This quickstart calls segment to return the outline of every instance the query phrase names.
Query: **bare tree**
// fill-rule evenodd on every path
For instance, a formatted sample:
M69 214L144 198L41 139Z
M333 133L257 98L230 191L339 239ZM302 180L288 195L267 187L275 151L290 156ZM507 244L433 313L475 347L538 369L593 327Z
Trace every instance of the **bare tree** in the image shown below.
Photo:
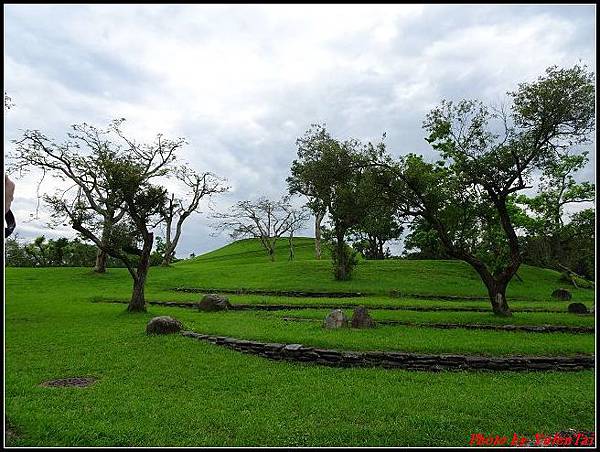
M120 126L124 120L112 121L107 131L101 131L87 124L75 125L68 141L61 144L52 141L37 130L26 130L20 140L14 140L17 146L13 158L15 167L26 170L33 166L70 183L68 187L52 195L43 194L43 199L51 206L54 224L68 222L85 238L90 240L103 252L120 260L125 264L134 281L132 297L128 307L128 311L145 311L144 290L154 236L152 230L162 218L158 215L165 202L166 190L150 183L153 178L167 175L175 158L175 153L186 141L180 138L173 140L163 139L160 133L152 144L138 144L124 136ZM118 144L111 142L111 134L116 136ZM111 228L106 227L107 217L112 221ZM90 152L86 155L81 152L82 146Z
M288 260L293 260L295 256L294 249L294 233L304 227L306 221L310 218L310 214L306 209L302 208L296 208L289 204L285 204L283 207L284 210L290 214L288 221L289 225L289 233L288 237L289 251L289 255Z
M169 266L175 255L175 251L181 235L182 227L184 222L192 213L197 212L201 200L205 197L224 192L228 190L228 186L223 185L224 180L209 172L205 172L200 174L186 166L181 166L175 172L175 177L183 183L190 190L186 194L186 199L177 198L173 192L167 199L165 204L161 210L161 214L164 220L165 230L165 251L162 264L164 266Z
M262 197L253 202L249 200L239 201L226 212L218 212L213 214L213 218L219 221L212 225L218 231L230 230L230 237L235 239L244 238L257 238L273 262L275 258L275 245L277 240L293 228L298 229L299 222L303 221L303 216L289 204L289 197L285 196L277 201Z
M108 140L109 130L101 130L84 123L72 125L72 132L68 133L69 141L61 145L54 144L38 131L26 131L20 141L16 142L18 146L11 156L13 161L9 165L10 171L17 171L21 174L28 171L33 167L41 169L43 173L39 186L48 174L68 183L63 195L77 187L86 187L86 191L97 198L95 205L96 212L101 218L100 238L102 243L106 243L111 233L111 228L122 219L125 213L125 209L115 201L115 194L108 191L106 184L100 184L98 180L106 162L117 154L112 143ZM107 253L99 246L94 271L98 273L106 273ZM112 123L111 127L118 127L123 120L119 120Z

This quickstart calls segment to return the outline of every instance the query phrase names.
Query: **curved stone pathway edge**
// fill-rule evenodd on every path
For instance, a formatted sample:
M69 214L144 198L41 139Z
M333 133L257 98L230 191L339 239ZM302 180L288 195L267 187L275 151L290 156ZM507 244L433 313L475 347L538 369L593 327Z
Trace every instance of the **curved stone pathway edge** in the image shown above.
M182 331L182 336L205 341L242 352L261 356L270 359L311 363L333 367L379 367L389 369L398 369L428 371L464 371L579 371L594 368L595 359L593 355L558 356L554 357L536 356L521 356L495 357L449 354L424 354L397 352L369 351L344 351L309 347L299 344L266 343L223 336L206 335L190 331Z

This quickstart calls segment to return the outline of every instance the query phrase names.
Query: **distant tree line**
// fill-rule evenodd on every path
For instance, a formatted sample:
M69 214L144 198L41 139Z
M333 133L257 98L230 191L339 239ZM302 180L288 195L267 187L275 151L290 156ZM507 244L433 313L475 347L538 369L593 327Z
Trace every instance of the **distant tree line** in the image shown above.
M9 267L88 267L92 269L96 264L98 246L86 242L76 237L72 239L64 238L48 239L44 236L40 236L29 242L22 240L16 235L5 240L5 265ZM166 248L165 241L159 236L157 238L155 250L150 255L150 266L163 265ZM105 263L107 268L124 268L125 263L109 255ZM171 262L175 262L180 259L171 256ZM130 257L135 260L135 254Z
M568 221L557 230L552 231L530 227L534 219L521 212L523 223L521 227L522 235L518 236L523 263L534 266L553 269L561 272L570 271L589 280L595 280L595 209L587 208L568 216ZM416 220L409 225L410 231L404 239L404 250L403 257L410 259L453 259L439 239L435 230L422 220Z

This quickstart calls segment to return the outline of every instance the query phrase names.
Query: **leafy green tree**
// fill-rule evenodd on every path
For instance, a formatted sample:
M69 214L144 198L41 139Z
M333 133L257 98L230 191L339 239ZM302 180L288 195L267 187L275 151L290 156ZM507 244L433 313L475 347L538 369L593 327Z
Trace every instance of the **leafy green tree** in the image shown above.
M66 248L67 260L66 265L76 267L90 267L95 266L97 257L97 247L89 243L84 243L80 238L76 237L70 241ZM115 258L109 258L107 266L118 266L115 264L124 265L118 261L114 263L110 260Z
M50 240L48 244L48 258L52 266L61 266L65 265L67 257L67 248L70 241L66 238L62 237L55 240Z
M422 217L416 217L411 223L409 227L410 231L404 239L404 253L407 258L414 259L453 259L450 255L439 238L437 231Z
M34 262L34 266L39 267L45 267L49 266L48 258L47 257L48 251L48 246L45 236L38 236L34 241L30 243L25 246L25 252L30 258Z
M291 168L291 176L287 179L290 193L299 193L309 197L309 206L320 222L316 212L327 212L329 216L330 231L327 235L327 240L331 246L334 265L334 276L336 280L348 280L357 261L354 254L355 250L349 247L347 241L352 232L361 222L368 223L366 210L369 205L365 196L361 196L361 192L373 182L373 175L387 171L383 169L375 170L369 162L384 154L385 148L382 142L375 146L370 143L366 145L355 139L341 141L332 137L323 125L313 124L302 138L298 139L298 159L293 162ZM374 220L370 225L373 230Z
M358 201L361 214L356 225L351 229L352 247L363 254L368 259L383 259L391 254L384 247L387 241L399 238L403 231L403 218L398 216L397 203L402 197L401 187L395 179L393 172L386 168L370 166L361 169L362 173L357 192Z
M324 124L312 124L302 137L296 140L298 158L293 161L291 167L291 174L287 179L289 194L301 194L308 198L307 206L315 216L315 254L317 259L321 259L322 252L321 248L322 222L327 213L327 208L330 203L332 192L331 181L335 179L335 173L330 156L335 154L340 145L328 132Z
M35 262L25 250L25 246L20 243L21 241L17 233L5 240L5 265L12 267L31 267L35 266Z
M594 208L588 208L571 215L571 220L563 229L563 249L565 265L578 274L590 280L595 280L595 231L596 227L595 212Z
M506 298L506 288L522 262L521 250L513 216L519 212L511 212L511 202L517 192L532 187L533 174L559 161L561 156L572 151L574 146L589 141L595 125L595 99L594 76L584 67L577 65L569 69L548 68L543 76L532 82L520 84L516 91L508 93L510 100L510 114L506 109L486 107L482 102L464 100L457 103L444 101L427 115L423 125L428 134L427 141L440 153L441 159L437 164L428 163L416 155L404 156L394 167L398 178L406 185L407 205L402 208L403 213L424 218L435 230L449 254L470 264L479 274L487 288L494 313L501 315L511 315Z
M595 198L595 187L593 183L587 182L577 183L574 177L575 173L583 168L588 161L587 152L573 155L566 154L548 162L543 169L537 195L532 197L525 195L520 195L516 200L525 206L532 216L527 228L529 234L546 237L550 241L548 263L556 269L565 258L562 247L561 233L564 227L564 209L566 205L585 202L593 202Z
M155 243L155 249L152 253L150 258L151 266L161 264L164 262L164 257L166 249L166 245L165 241L161 236L157 236ZM175 257L173 254L173 260Z

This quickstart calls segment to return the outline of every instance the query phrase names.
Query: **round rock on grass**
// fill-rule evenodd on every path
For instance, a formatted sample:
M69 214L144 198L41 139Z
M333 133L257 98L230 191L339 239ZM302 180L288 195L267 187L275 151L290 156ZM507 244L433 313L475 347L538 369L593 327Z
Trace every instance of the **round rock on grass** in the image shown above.
M361 306L354 309L353 315L351 321L351 328L372 328L376 327L376 322L372 319L368 313L367 308L363 306Z
M176 333L182 330L183 326L181 322L178 320L168 316L158 316L160 317L155 317L148 322L146 329L146 334L169 334Z
M553 291L551 296L556 299L560 300L565 301L571 300L572 296L570 292L564 288L560 288Z
M586 306L582 303L570 303L568 307L568 312L578 314L586 314L589 312Z
M338 309L334 309L325 318L323 323L323 327L327 329L332 329L346 327L348 326L348 319L342 310Z
M209 294L204 296L198 305L199 310L204 311L216 311L227 310L232 307L227 297L222 296L215 294Z

